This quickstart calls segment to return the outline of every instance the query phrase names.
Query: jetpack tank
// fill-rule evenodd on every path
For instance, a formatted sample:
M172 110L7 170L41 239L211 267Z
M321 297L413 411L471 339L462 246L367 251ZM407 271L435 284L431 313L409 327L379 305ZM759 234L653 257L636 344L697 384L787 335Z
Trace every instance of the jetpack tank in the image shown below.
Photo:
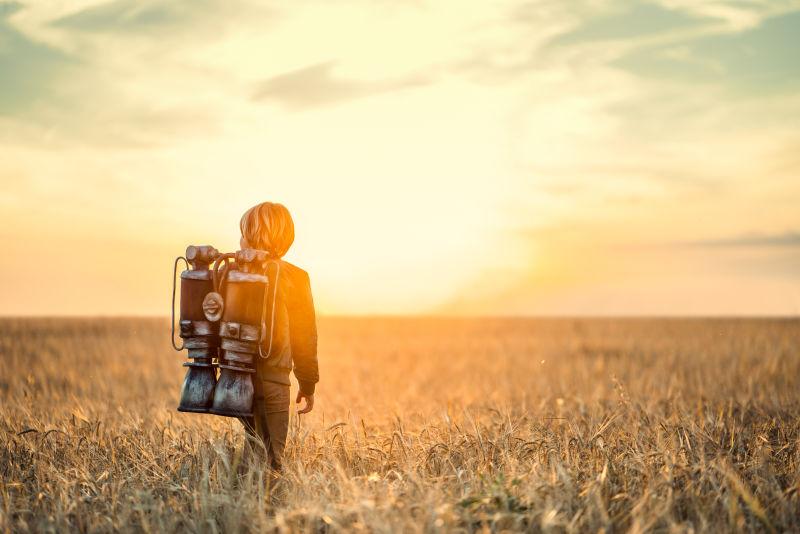
M280 263L269 257L265 251L246 249L235 253L237 269L229 269L227 264L223 267L219 292L224 294L224 308L219 328L220 339L219 378L215 391L210 413L233 417L247 417L253 415L254 385L253 376L256 371L257 357L267 358L272 349L274 314Z
M172 344L176 350L188 349L188 358L193 361L182 364L188 368L182 387L178 410L184 412L207 413L212 404L216 382L216 366L213 361L217 357L220 342L219 331L219 321L221 314L221 300L208 297L215 295L213 273L208 267L220 257L220 253L212 246L187 246L185 257L176 258L173 271L177 271L178 262L183 259L189 267L180 274L180 336L184 343L179 347L175 342L174 330L175 272L173 273Z

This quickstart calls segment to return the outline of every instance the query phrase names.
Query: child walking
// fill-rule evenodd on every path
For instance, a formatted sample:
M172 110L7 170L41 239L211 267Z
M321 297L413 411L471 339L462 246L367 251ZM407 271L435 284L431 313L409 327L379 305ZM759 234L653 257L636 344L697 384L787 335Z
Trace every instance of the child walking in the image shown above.
M294 242L294 224L288 209L281 204L265 202L250 208L240 219L241 248L266 251L271 261L278 262L280 269L270 270L270 277L277 271L277 280L270 279L270 284L276 283L277 291L274 306L272 349L266 359L258 359L255 378L255 395L252 417L240 418L250 440L260 440L265 448L270 466L276 471L280 471L288 431L290 400L290 373L293 369L299 384L296 404L305 399L305 404L297 413L304 414L313 410L315 386L319 379L317 352L317 335L315 314L308 273L302 269L281 259Z

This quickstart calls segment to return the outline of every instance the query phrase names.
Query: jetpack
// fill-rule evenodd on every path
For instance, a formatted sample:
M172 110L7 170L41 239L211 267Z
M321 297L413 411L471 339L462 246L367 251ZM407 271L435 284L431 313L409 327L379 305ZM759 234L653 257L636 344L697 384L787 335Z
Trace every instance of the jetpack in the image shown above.
M253 415L254 381L258 358L268 358L273 350L275 307L281 263L262 250L246 249L231 253L220 253L214 246L187 246L185 256L179 256L174 262L172 301L172 345L176 351L188 350L188 362L182 364L188 368L182 386L178 411L211 414L232 417L248 417ZM175 340L175 316L176 278L178 266L182 260L187 268L180 273L180 303L179 336L182 340L180 347Z

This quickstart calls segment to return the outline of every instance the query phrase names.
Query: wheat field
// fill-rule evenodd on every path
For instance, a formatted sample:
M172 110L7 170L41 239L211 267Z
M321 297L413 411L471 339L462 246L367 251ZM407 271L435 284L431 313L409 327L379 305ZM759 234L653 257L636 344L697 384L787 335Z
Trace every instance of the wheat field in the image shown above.
M320 323L321 380L314 413L300 418L293 414L284 477L273 479L257 461L242 457L244 438L237 420L176 412L184 357L170 349L166 319L0 319L0 527L3 531L292 532L360 531L377 532L488 531L579 532L800 532L800 320L650 320L321 318Z

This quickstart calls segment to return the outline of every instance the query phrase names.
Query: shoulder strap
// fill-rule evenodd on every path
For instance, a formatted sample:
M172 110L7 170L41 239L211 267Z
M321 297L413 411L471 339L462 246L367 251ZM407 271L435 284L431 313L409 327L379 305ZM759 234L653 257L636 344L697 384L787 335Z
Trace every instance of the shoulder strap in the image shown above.
M277 297L277 292L281 269L280 260L271 260L266 263L265 270L265 274L270 282L264 295L262 313L261 338L259 341L259 355L263 360L270 357L272 350L274 337L275 317ZM272 298L271 310L269 316L269 344L265 355L263 349L264 337L267 330L266 320L267 316L268 293L271 288ZM270 276L270 266L275 265L274 278Z

